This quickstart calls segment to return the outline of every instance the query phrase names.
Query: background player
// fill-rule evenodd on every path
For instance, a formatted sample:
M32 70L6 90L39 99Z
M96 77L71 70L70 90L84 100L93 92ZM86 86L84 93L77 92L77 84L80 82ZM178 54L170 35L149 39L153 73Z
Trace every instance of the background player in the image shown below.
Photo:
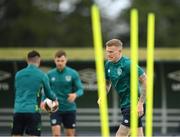
M79 97L83 95L83 89L81 81L79 75L77 71L67 66L66 67L67 59L66 54L64 51L60 50L55 53L55 56L54 61L57 67L53 69L48 72L48 76L50 80L50 85L53 90L54 91L58 98L59 104L59 108L56 112L51 114L50 119L51 119L52 131L53 136L60 136L61 132L62 124L66 130L65 131L66 136L75 136L76 118L76 105L75 101L77 97Z

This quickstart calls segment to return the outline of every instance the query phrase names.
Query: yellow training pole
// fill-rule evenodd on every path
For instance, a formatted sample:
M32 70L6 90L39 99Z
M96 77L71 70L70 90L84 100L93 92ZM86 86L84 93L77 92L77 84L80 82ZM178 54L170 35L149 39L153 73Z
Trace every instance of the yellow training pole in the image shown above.
M101 29L100 20L100 16L98 7L95 5L93 5L91 9L92 19L93 36L94 42L95 55L96 65L96 69L98 84L98 96L101 97L100 113L101 119L101 130L102 136L107 137L109 136L109 123L108 119L107 102L106 89L105 80L104 63L103 51L102 42Z
M154 78L153 80L154 74L154 37L155 21L155 15L153 13L149 13L148 16L148 20L147 37L147 84L146 107L146 136L150 137L151 135L152 137L152 125L153 109L153 84Z
M131 120L131 135L132 137L136 137L137 135L138 117L137 109L138 93L138 67L137 69L138 61L138 11L136 9L132 9L131 12L131 18L130 22L131 32L130 38L131 38L130 42L131 48L131 54L130 52L131 58L131 80L130 78L131 82L130 86L131 92L130 90L131 96L131 114L130 112Z

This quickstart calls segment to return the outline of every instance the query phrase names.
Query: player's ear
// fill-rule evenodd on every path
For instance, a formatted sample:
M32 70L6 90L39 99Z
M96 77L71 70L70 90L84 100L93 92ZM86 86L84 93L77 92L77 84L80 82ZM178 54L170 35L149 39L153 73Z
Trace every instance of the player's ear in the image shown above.
M68 62L68 58L66 56L66 64Z
M40 66L41 60L41 58L39 58L37 62L38 66Z

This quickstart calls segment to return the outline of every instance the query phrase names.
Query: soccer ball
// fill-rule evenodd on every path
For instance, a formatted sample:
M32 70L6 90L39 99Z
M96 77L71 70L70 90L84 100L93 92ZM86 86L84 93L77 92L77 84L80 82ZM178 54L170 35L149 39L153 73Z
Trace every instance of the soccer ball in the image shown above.
M58 107L58 106L55 101L49 100L51 99L46 98L44 101L44 106L46 111L49 112L53 112L57 111Z

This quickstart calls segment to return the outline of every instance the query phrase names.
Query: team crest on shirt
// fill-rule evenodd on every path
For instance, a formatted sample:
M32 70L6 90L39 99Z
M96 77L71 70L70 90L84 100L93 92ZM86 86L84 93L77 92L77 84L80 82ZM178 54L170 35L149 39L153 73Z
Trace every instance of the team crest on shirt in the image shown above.
M55 81L56 79L57 78L53 77L52 76L51 81Z
M69 81L67 82L71 81L72 77L70 75L66 75L68 76L65 76L66 81Z
M122 69L119 67L117 70L117 74L120 76L122 73Z

